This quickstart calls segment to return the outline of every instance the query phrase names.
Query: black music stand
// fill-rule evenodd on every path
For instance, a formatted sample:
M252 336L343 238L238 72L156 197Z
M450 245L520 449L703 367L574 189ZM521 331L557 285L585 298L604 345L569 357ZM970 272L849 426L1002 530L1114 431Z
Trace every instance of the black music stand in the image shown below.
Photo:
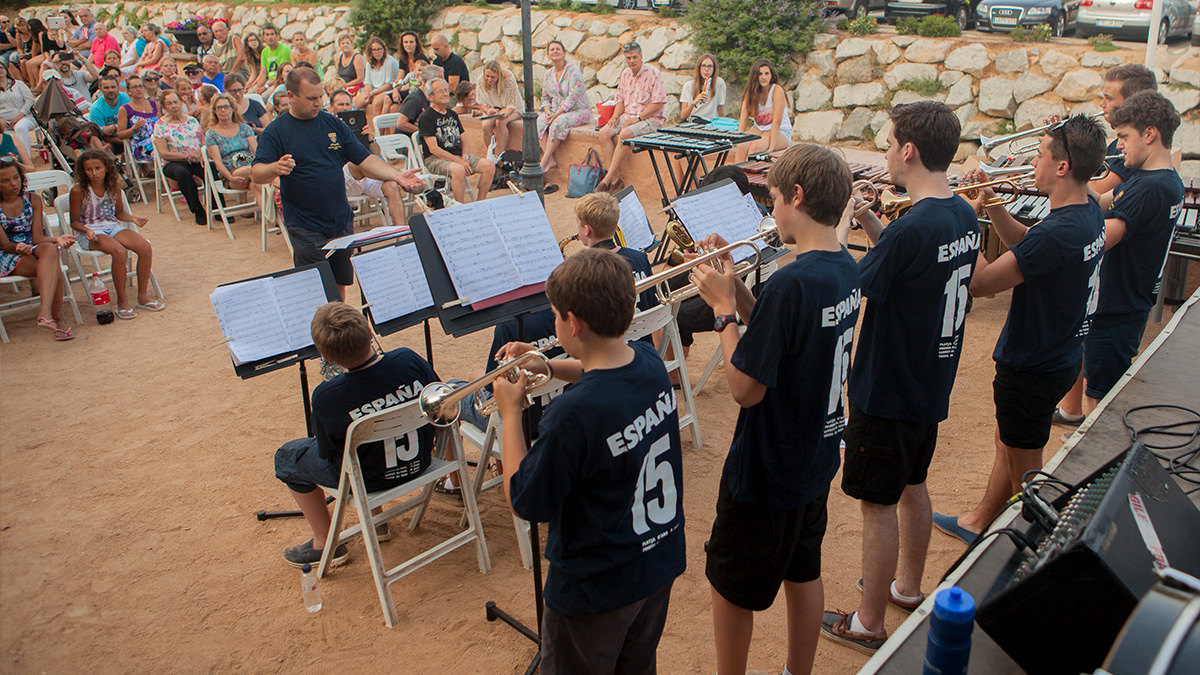
M303 348L254 361L234 365L235 373L242 379L248 379L298 364L300 386L305 419L306 435L310 438L313 434L311 401L305 360L321 356L314 344ZM340 296L328 262L320 262L296 268L289 269L219 285L218 287L266 278L275 278L317 268L320 275L322 286L328 301L340 300ZM256 519L260 521L277 518L298 517L303 514L298 510L280 511L257 510ZM326 503L333 501L333 497L328 497Z
M653 240L650 245L639 250L649 255L652 251L656 251L656 249L665 248L665 236L661 237L654 234L652 227L647 226L650 229ZM634 186L628 185L612 195L618 202L622 202L628 195L635 192Z
M437 314L432 305L414 312L377 323L372 310L363 293L360 284L360 293L364 306L363 312L379 336L383 337L421 323L424 323L424 335L426 358L432 368L434 361L429 320ZM399 246L412 242L411 233L392 233L387 235L356 242L347 248L356 251L351 256L361 253L369 246L380 244ZM376 250L384 246L376 246L370 250Z
M764 246L759 249L759 267L775 260L789 251L785 247L776 248L769 246ZM724 187L734 182L731 178L725 178L715 183L695 189L679 197L685 197ZM668 247L664 243L660 248L652 264L657 264L666 260ZM671 211L671 218L678 219L672 206L667 208ZM757 279L758 270L756 268L755 273Z
M435 240L422 213L411 217L409 223L434 301L434 307L443 328L448 334L458 337L514 319L518 322L518 340L524 341L524 316L546 310L550 304L542 291L476 311L461 303ZM530 522L530 541L533 563L535 605L537 628L531 629L518 619L497 607L495 602L489 601L484 605L488 622L500 620L538 645L539 649L526 670L527 675L535 672L541 659L539 634L543 613L540 540L537 522ZM528 448L532 434L529 408L525 408L522 417L525 439ZM461 477L464 489L468 489L465 477Z

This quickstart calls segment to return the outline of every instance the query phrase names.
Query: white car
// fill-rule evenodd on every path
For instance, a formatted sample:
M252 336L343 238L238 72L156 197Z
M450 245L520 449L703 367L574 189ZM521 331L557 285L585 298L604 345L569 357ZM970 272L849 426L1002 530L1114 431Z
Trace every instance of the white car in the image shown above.
M1146 41L1154 0L1081 0L1076 27L1076 36L1083 38L1098 34L1107 34L1119 39ZM1162 19L1156 29L1159 44L1165 43L1171 37L1193 35L1193 21L1198 9L1187 0L1158 0L1165 3L1162 10Z

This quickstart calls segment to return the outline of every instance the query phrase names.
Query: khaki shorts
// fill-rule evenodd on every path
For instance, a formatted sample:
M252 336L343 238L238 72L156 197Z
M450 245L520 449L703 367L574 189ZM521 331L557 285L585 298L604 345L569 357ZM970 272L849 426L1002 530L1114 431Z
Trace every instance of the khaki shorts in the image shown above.
M437 175L450 176L450 167L453 162L433 156L430 156L424 159L426 167L429 172ZM479 157L469 154L466 157L472 172L475 172L478 162L481 161Z
M635 137L647 134L659 130L663 125L656 119L652 119L640 121L626 127L631 135L631 137Z

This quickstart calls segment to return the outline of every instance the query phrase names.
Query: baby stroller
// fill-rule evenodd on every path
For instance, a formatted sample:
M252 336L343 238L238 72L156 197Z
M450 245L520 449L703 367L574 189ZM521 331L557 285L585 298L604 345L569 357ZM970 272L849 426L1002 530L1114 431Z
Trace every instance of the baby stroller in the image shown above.
M73 173L73 164L68 158L91 146L91 138L100 138L101 130L99 126L83 115L68 93L57 79L52 79L35 101L32 110L48 150L55 162L67 173ZM130 203L140 202L143 198L137 182L127 180L127 169L123 156L114 156L121 176L126 197Z

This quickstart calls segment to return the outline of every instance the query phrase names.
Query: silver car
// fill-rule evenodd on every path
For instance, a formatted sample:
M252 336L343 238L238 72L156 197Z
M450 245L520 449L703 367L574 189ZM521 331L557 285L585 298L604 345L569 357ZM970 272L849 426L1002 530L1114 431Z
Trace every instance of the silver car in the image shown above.
M1082 0L1077 19L1076 36L1082 38L1103 33L1118 39L1146 41L1151 17L1153 0ZM1160 24L1156 28L1159 43L1165 43L1168 38L1192 35L1196 7L1187 0L1159 0L1164 2Z
M868 12L876 10L884 10L887 0L824 0L827 10L832 11L836 11L849 18L855 18L859 16L868 14Z

